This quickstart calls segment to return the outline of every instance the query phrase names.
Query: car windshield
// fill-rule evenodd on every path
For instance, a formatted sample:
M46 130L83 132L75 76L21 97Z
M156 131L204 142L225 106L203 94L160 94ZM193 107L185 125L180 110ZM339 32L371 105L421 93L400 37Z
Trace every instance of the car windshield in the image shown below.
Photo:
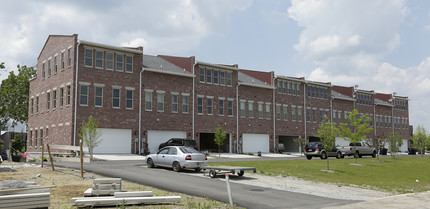
M184 153L199 153L196 149L189 147L180 147L180 150Z

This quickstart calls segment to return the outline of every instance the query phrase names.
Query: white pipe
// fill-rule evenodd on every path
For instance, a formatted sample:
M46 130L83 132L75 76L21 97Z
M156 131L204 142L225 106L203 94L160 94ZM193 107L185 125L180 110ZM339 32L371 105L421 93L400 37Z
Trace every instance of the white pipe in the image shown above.
M277 88L275 87L273 90L273 143L274 141L273 148L275 154L276 146L276 106L275 93ZM275 80L276 76L273 77L273 81L272 85L276 86L275 85Z
M142 68L142 70L140 72L140 76L139 93L139 144L138 142L139 150L139 154L141 154L141 143L142 143L141 139L142 119L142 75L144 71L144 68Z
M232 195L230 185L229 178L229 174L225 174L225 176L227 187L228 192L229 200L231 207L235 208L234 207L232 197Z
M195 60L193 60L194 62L192 70L193 72L193 76L192 95L192 139L195 140L195 76L195 67L197 63L195 59L196 58L192 58ZM201 145L198 147L201 148ZM200 142L199 144L201 144Z
M304 120L304 137L306 140L307 136L307 112L306 101L306 97L307 93L306 95L307 89L306 90L307 82L302 86L304 86L303 90L304 104L303 112L304 117L303 122Z
M80 42L78 39L76 49L76 56L75 69L76 67L75 76L75 86L74 103L75 106L74 111L74 131L73 146L76 146L76 142L77 122L77 98L78 80L78 68L79 50Z
M237 132L236 135L236 153L239 153L239 99L238 101L239 97L238 95L239 93L239 88L238 88L240 84L239 81L236 87L236 110L237 114L236 121L236 129L237 127L236 132Z

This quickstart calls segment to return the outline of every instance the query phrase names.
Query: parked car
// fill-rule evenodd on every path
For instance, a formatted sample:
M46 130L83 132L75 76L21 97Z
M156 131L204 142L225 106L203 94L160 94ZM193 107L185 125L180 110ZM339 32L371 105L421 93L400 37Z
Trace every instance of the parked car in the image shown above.
M3 161L9 160L8 159L6 151L1 151L0 154L1 157Z
M153 168L158 166L161 167L166 167L171 168L175 171L178 172L184 169L193 169L196 171L200 171L202 166L207 165L207 157L195 149L191 147L181 146L166 146L160 150L155 154L151 154L146 157L146 163L149 168Z
M338 149L334 147L331 151L327 151L324 147L321 142L309 142L311 143L307 143L304 148L304 153L307 159L311 161L312 157L319 157L322 159L327 159L327 157L335 157L339 159L344 157L344 155L341 150Z
M196 148L194 149L198 150L197 142L194 140L178 138L172 138L167 141L159 145L159 150L164 147L167 146L186 146Z
M377 152L375 148L373 147L368 146L364 143L362 142L358 142L360 143L350 143L349 146L339 147L338 148L348 156L354 156L354 155L360 158L365 155L368 155L373 157L374 159L376 156Z

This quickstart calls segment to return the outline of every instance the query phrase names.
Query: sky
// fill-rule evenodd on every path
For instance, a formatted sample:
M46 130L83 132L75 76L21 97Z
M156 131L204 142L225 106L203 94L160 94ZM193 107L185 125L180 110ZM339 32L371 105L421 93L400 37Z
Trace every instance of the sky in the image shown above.
M352 86L357 85L361 89L409 97L410 124L415 127L420 124L430 131L430 0L347 0L209 0L129 0L125 1L107 0L77 0L73 1L45 0L2 0L0 11L0 62L5 62L6 70L10 72L16 70L16 65L35 66L40 52L49 34L79 34L78 39L117 46L143 46L145 54L153 55L194 56L200 61L223 64L238 64L240 68L261 71L274 71L276 75L304 77L308 80L324 82L330 82L334 85ZM0 71L0 81L8 76L8 72Z

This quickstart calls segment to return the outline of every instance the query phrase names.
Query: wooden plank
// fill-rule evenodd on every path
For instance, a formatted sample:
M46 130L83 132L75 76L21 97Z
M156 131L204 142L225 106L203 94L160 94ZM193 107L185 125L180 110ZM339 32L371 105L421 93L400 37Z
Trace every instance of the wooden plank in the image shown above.
M120 178L102 178L98 179L94 179L93 181L93 184L103 184L114 183L121 184L121 180L123 179Z
M152 191L139 191L135 192L115 192L114 195L115 198L132 197L148 197L153 196Z
M54 144L50 145L50 148L55 149L63 150L67 150L80 151L80 146L76 146L64 145L52 145ZM89 152L89 151L88 147L83 147L83 151L85 152Z
M180 196L166 196L162 197L139 197L117 198L98 198L100 199L92 198L81 198L74 201L75 205L80 206L108 206L122 204L129 205L133 204L152 203L159 203L174 202L178 202L182 199L181 198Z
M3 193L7 193L18 192L30 190L35 190L42 189L53 188L57 187L54 185L52 186L43 186L28 188L11 189L7 190L0 190L0 194Z

